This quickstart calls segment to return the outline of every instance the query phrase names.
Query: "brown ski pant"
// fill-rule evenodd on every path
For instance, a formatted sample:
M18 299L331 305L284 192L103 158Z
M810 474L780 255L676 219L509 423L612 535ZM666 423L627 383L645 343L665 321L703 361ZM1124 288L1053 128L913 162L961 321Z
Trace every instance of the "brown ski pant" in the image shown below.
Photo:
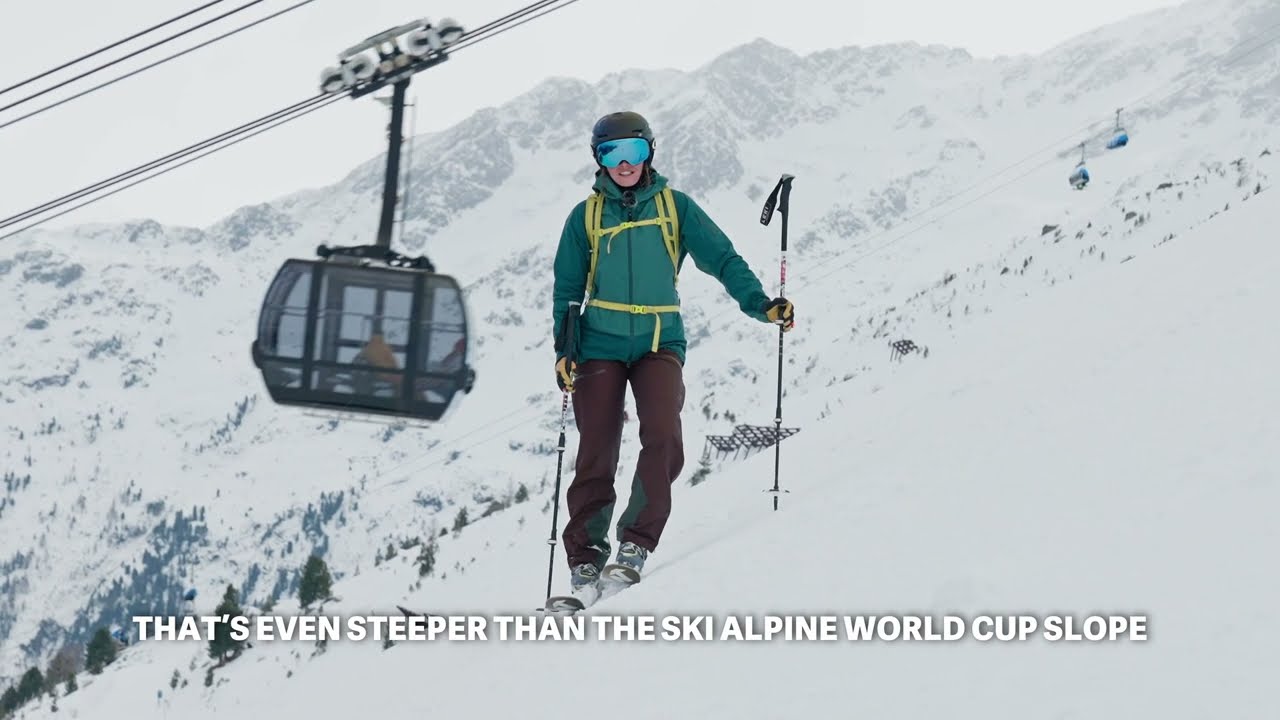
M671 487L684 465L681 418L685 394L681 364L675 353L665 350L647 354L633 364L608 360L589 360L578 365L573 402L579 441L574 477L566 493L569 517L562 536L570 569L586 562L601 567L609 561L610 547L608 532L616 500L615 483L624 418L626 384L631 384L639 426L641 448L633 476L628 503L617 525L618 542L632 542L651 551L655 550L671 511Z

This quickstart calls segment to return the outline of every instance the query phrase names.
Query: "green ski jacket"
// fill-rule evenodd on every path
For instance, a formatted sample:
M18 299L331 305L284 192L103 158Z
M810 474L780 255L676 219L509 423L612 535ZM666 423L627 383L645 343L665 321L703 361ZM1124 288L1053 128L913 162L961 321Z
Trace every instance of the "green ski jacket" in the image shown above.
M666 178L654 171L648 184L625 194L601 171L593 187L602 197L593 296L586 302L587 282L591 267L591 246L587 231L587 200L580 202L571 211L564 225L554 262L553 327L557 360L565 354L564 321L570 302L584 303L585 310L578 322L576 362L603 358L631 363L655 349L670 349L684 362L687 345L685 330L679 310L678 275L686 257L691 257L699 270L717 279L747 316L768 323L764 310L769 300L758 279L727 237L693 199L672 188L676 224L663 225L661 192L668 187ZM673 251L664 240L664 232L674 225L678 230L678 246Z

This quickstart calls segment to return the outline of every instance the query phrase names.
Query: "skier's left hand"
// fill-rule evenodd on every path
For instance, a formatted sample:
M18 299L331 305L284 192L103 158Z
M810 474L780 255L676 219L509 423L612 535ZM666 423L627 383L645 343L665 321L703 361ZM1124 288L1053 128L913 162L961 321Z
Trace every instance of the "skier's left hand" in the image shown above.
M780 297L772 300L767 303L764 309L765 314L770 322L781 326L783 332L787 332L794 328L794 306L789 300Z

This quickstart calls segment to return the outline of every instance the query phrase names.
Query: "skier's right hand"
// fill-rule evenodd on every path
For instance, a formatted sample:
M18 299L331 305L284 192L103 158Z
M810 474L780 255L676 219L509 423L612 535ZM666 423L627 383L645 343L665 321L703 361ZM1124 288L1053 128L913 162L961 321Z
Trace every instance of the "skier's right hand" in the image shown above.
M566 360L568 359L563 357L557 360L556 367L556 375L557 383L561 391L572 393L574 390L573 379L577 366L576 362L571 363Z

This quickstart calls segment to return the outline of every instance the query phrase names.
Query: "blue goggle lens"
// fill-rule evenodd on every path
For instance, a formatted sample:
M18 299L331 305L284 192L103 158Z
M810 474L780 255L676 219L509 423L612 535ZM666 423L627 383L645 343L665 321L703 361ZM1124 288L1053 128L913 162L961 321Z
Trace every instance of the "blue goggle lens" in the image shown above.
M598 162L606 168L616 168L624 161L638 166L650 158L650 144L643 138L624 138L603 142L597 146L596 155Z

